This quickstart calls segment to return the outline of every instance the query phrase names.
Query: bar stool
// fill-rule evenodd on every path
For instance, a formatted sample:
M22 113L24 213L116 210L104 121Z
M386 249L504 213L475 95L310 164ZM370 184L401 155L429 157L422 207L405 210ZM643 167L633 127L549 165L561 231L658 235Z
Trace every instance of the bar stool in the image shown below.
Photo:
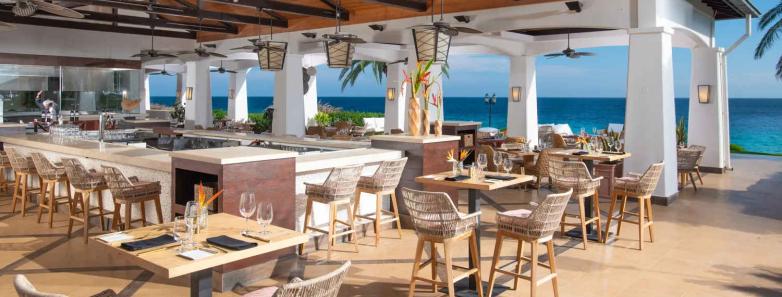
M551 177L553 186L556 191L565 191L569 189L573 190L572 196L578 200L579 210L579 214L573 214L563 213L561 224L561 232L563 235L565 226L581 226L583 246L586 251L587 237L586 225L594 222L597 229L598 241L603 242L602 237L600 215L598 190L603 177L599 176L593 179L584 162L578 161L549 160L549 173ZM592 196L593 209L592 218L587 219L585 211L585 199ZM568 223L566 217L578 218L580 223Z
M42 154L35 152L31 154L32 159L41 181L41 193L39 201L38 218L38 223L40 223L44 208L48 210L49 223L49 227L53 228L53 220L54 214L60 204L69 204L71 199L70 189L70 185L64 168L55 166ZM57 196L57 183L66 188L67 196Z
M380 238L380 225L395 222L400 240L402 235L396 196L396 189L400 180L408 158L402 158L397 160L383 161L372 177L361 176L358 183L357 195L355 199L354 216L373 221L375 234L375 246L378 246ZM361 192L375 195L376 199L376 209L374 213L361 215L360 212ZM390 195L391 211L384 210L382 204L383 196ZM390 218L384 217L384 213L390 215Z
M352 200L356 194L357 184L364 166L362 165L352 165L354 166L338 167L333 169L326 180L323 184L317 184L305 183L306 188L307 202L303 228L302 232L306 233L309 230L327 234L328 246L327 257L330 261L331 251L336 238L342 236L350 234L356 253L358 250L356 235L355 220ZM310 226L311 218L313 216L312 209L314 201L329 205L329 226L328 231ZM346 205L348 209L347 221L337 220L337 215L339 211L339 207ZM344 225L348 229L347 231L337 232L337 223ZM300 254L303 254L304 244L299 245Z
M8 169L12 169L11 165L10 160L6 152L0 150L0 191L5 192L7 192L9 183L7 179L6 172Z
M405 205L409 211L418 239L415 257L408 296L414 296L417 281L423 281L433 284L433 292L437 291L437 285L447 286L449 297L455 297L454 283L464 278L474 274L476 287L478 291L478 296L483 296L480 267L475 229L479 222L480 211L467 215L460 213L447 193L426 192L403 188L402 193ZM456 241L469 239L469 248L472 256L471 260L475 268L471 269L453 264L453 251ZM424 245L428 242L431 247L432 258L421 263ZM431 263L431 278L427 278L418 276L421 267ZM435 243L443 243L444 263L438 262ZM438 272L438 265L444 265L445 276L437 280ZM454 275L454 268L464 271L459 275Z
M8 153L9 160L14 171L15 177L12 209L12 213L15 212L17 201L21 201L21 214L23 218L26 213L27 201L31 199L31 195L40 194L40 188L32 188L31 186L32 181L27 179L35 179L37 172L31 160L18 153L14 148L7 148L4 150Z
M495 280L495 272L506 274L514 277L513 291L517 289L519 278L531 281L530 296L536 296L537 287L548 281L552 282L554 296L559 296L558 290L555 253L553 243L553 234L556 230L572 193L572 188L566 192L557 194L549 194L534 210L520 209L498 213L497 218L498 231L496 237L495 247L489 279L487 296L491 296ZM501 270L506 265L498 266L504 238L516 239L518 243L515 260L515 271ZM538 245L546 243L549 264L538 263ZM531 263L530 275L526 276L521 274L522 259ZM542 278L538 277L538 266L549 268L551 274ZM530 243L531 253L529 258L523 256L523 242Z
M643 248L644 229L648 226L649 232L650 242L653 242L653 215L651 199L651 195L656 187L664 166L664 162L659 162L651 165L643 175L630 173L629 176L616 179L614 183L614 187L606 226L607 232L610 231L612 218L618 220L617 233L617 237L621 229L622 222L638 224L639 228L639 251ZM625 210L628 197L633 197L638 199L639 210L638 213L626 212ZM614 212L617 198L622 197L622 202L619 215L615 217ZM625 214L638 216L638 221L631 221L624 218ZM645 217L649 217L645 223Z
M162 211L160 201L161 187L160 182L141 182L135 177L126 178L122 172L117 168L108 166L102 166L106 183L109 188L114 200L114 210L112 224L112 228L118 229L121 224L120 207L124 206L124 230L131 230L131 223L140 221L143 227L147 225L146 218L146 208L145 203L148 201L153 201L159 224L163 223ZM139 204L141 214L140 218L136 220L132 220L131 208L134 203Z
M69 207L69 214L68 237L70 237L75 220L84 224L84 243L87 243L89 227L89 219L92 217L100 217L101 230L105 230L105 220L102 191L108 189L103 179L102 175L92 170L88 171L77 159L63 158L62 161L68 179L74 189ZM97 193L97 207L90 207L90 198L93 193Z

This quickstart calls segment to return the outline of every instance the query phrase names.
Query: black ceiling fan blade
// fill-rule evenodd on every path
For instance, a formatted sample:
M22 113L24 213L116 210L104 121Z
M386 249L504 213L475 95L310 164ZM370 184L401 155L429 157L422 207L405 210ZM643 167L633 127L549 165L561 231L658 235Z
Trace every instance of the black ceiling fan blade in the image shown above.
M578 52L574 55L583 56L594 56L598 55L596 53L588 52Z
M255 49L258 47L254 46L242 46L244 47L240 47L229 49L232 50L248 50Z
M464 27L452 27L452 29L462 33L475 34L480 34L484 32L472 28Z
M140 54L135 54L130 57L145 57L149 56L145 53L138 53Z
M162 57L175 58L178 56L170 54L162 53L160 53L159 52L158 57Z
M554 58L558 57L565 56L564 54L560 53L556 53L552 54L548 54L543 56L549 58Z
M234 74L238 72L231 70L226 70L225 72Z
M348 37L350 38L346 38L342 39L342 41L356 44L362 44L367 43L366 41L360 38L356 37Z
M222 58L227 58L227 56L219 53L212 52L207 54L209 55Z

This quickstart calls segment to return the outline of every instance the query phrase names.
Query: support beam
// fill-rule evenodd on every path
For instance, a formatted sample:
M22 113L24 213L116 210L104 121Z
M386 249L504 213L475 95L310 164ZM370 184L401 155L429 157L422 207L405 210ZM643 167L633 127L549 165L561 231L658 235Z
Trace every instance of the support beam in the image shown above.
M334 19L336 16L336 10L322 8L303 5L271 0L208 0L212 2L224 3L249 7L257 9L267 9L282 12L301 15L327 18ZM343 10L340 14L340 19L345 20L349 20L349 12Z
M536 79L536 71L535 56L510 56L510 67L507 124L508 136L523 137L527 138L531 146L538 144L538 117ZM514 87L519 88L519 101L514 101L512 92Z
M150 110L151 105L150 86L150 75L146 73L142 70L143 71L138 71L141 73L142 79L140 94L141 103L140 110L140 114L146 114L148 110Z
M187 94L187 88L192 88L192 100L185 100L185 129L194 129L197 125L204 129L212 126L212 103L209 61L205 60L186 62L186 87L183 93Z
M421 12L424 12L428 10L426 2L410 0L366 0L369 2L374 2L392 6L400 7L401 8L413 10Z
M688 124L688 145L702 145L707 148L704 154L702 163L700 167L709 171L716 171L721 172L726 166L725 154L729 154L730 148L725 145L729 142L724 141L727 136L725 132L729 128L722 115L726 112L725 106L727 101L722 92L726 77L722 77L720 67L723 52L719 49L702 47L692 49L692 58ZM708 103L699 103L699 85L708 85L710 90Z
M407 95L401 90L401 86L404 79L403 71L406 66L404 63L398 63L396 64L388 65L387 72L387 88L394 88L396 96L393 101L385 100L384 125L384 129L386 133L390 133L392 129L397 129L406 130L406 101Z
M217 32L234 34L238 33L234 26L234 30L229 29L224 26L216 26L212 25L173 21L160 18L151 19L146 17L139 17L117 14L107 14L81 10L76 10L85 15L84 19L109 22L116 24L128 24L144 26L153 26L163 28L168 28L184 30ZM46 15L51 15L47 13Z
M302 55L289 53L286 57L285 68L281 71L275 73L274 97L273 102L274 111L272 133L278 136L290 135L301 136L305 134L305 112L303 96L304 96L303 90Z
M229 77L228 110L228 118L235 121L244 121L248 119L248 103L247 80L247 75L250 69L237 69L235 73L231 73Z

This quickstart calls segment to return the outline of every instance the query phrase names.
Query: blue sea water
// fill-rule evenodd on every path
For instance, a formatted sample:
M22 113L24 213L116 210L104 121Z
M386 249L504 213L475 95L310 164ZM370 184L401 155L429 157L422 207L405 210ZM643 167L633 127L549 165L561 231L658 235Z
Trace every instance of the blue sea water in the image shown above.
M739 145L750 151L773 153L782 153L782 99L731 99L729 108L731 135L731 143ZM538 99L539 123L568 123L576 133L582 128L591 131L593 127L601 129L606 127L608 123L624 123L625 98L550 98ZM489 108L481 98L450 97L445 99L445 120L460 120L481 121L485 127L490 125ZM321 97L319 101L347 110L374 112L384 112L384 99L380 97ZM498 98L497 103L492 107L490 127L506 128L507 106L507 98ZM248 102L249 112L261 112L272 104L272 97L249 97ZM686 98L677 98L675 102L677 119L682 118L686 119L688 115L688 103ZM227 97L213 97L213 108L227 110ZM173 105L175 97L152 97L151 102L163 105Z

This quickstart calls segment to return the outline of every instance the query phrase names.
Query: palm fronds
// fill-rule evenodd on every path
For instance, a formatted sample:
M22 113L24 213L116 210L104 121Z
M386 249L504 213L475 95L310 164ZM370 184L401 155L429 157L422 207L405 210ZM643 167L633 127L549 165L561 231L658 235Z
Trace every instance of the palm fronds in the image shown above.
M757 46L754 55L755 59L759 59L763 57L767 50L771 48L779 37L779 34L782 33L782 0L781 2L765 13L761 18L759 24L760 28L767 30ZM782 81L782 56L776 66L776 77Z
M388 66L386 62L379 61L359 60L353 60L351 67L342 69L339 76L339 80L341 81L341 90L344 91L349 86L354 86L359 77L368 69L371 70L373 76L378 84L382 83L387 74ZM443 64L441 68L441 73L443 77L449 78L449 69L448 64Z

